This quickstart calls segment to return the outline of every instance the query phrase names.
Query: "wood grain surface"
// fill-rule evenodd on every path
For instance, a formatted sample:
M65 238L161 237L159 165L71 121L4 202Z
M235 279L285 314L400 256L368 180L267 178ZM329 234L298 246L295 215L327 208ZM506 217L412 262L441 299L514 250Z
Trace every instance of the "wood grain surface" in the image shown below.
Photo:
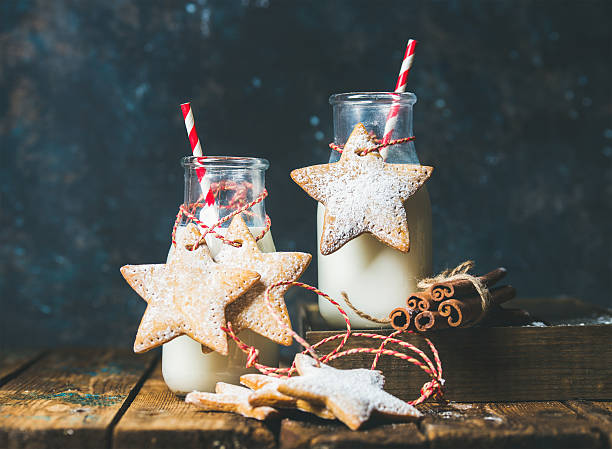
M601 432L606 444L606 447L612 447L612 402L595 401L591 402L587 401L569 401L565 404L574 410L579 414L587 419L596 428Z
M379 449L390 448L427 448L426 438L420 431L417 424L411 423L379 424L366 426L363 430L352 431L345 426L337 422L327 422L323 420L301 420L285 419L281 424L279 443L279 449L350 448Z
M363 430L351 431L337 421L324 421L299 412L290 414L281 422L264 423L230 413L201 412L171 393L164 384L156 353L137 357L126 350L53 350L15 375L0 388L0 449L77 448L213 448L237 449L241 448L326 449L369 448L512 448L517 447L610 448L612 435L612 401L472 402L468 403L424 404L418 407L427 415L420 423L369 422ZM0 353L0 366L9 366L8 361L16 359Z
M113 440L114 448L123 449L145 447L150 449L173 448L253 448L272 448L276 446L275 435L272 429L265 424L253 419L230 413L217 413L200 411L169 391L163 380L159 365L143 386L133 402L114 430Z
M597 448L601 446L600 433L586 420L560 402L521 402L517 403L490 403L472 404L452 403L445 406L425 406L428 411L428 415L421 424L421 428L432 448L504 448L527 447Z
M550 311L550 319L558 323L571 321L575 325L558 325L542 327L480 327L449 329L426 333L438 349L443 365L447 400L474 402L587 399L592 400L608 400L612 398L612 325L600 324L577 325L582 321L597 322L593 317L602 316L603 310L573 299L540 299L536 300L520 300L516 303L522 306L530 304L540 314ZM378 366L386 375L385 389L405 400L414 399L427 377L422 371L394 357L382 357ZM303 313L306 339L311 345L341 331L319 330L323 325L315 307L308 306ZM339 368L369 367L374 356L367 354L356 354L334 360L331 364ZM378 347L380 343L361 337L351 337L344 349L360 347ZM420 334L403 334L401 338L423 349L428 348ZM320 346L319 354L326 354L338 345L336 340ZM372 331L388 336L393 329L377 329Z
M55 351L34 364L0 388L0 448L105 448L110 444L108 430L113 422L131 401L136 389L158 355L155 351L139 357L128 350L105 350L81 349Z
M4 351L0 354L0 386L7 382L9 380L17 375L29 366L38 360L44 355L44 351L35 349L16 349L18 350Z

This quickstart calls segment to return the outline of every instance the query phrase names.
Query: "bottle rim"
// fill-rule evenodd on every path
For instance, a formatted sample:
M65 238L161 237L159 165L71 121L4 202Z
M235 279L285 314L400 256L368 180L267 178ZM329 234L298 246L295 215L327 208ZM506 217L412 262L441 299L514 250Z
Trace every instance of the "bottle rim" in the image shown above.
M269 161L262 158L246 157L224 156L187 156L182 158L181 159L181 165L185 168L194 168L203 167L207 169L243 170L248 169L266 170L269 166Z
M356 104L387 104L398 103L408 105L412 105L416 103L417 99L416 94L409 92L398 93L392 92L351 92L347 93L342 93L334 94L329 97L329 104L334 105L343 103Z

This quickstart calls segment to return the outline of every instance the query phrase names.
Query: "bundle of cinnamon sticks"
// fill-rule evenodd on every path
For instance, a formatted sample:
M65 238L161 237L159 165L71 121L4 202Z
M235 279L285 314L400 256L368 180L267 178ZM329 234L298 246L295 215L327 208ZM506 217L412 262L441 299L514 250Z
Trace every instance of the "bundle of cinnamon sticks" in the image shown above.
M391 324L396 330L406 330L410 329L422 332L432 330L459 327L466 327L479 323L491 325L517 325L526 324L531 321L528 313L519 309L504 309L500 305L515 297L516 293L515 289L510 285L492 287L507 274L507 270L500 267L478 278L483 286L489 289L490 297L489 304L485 311L483 302L473 282L464 279L441 282L433 284L424 291L411 294L407 300L407 307L394 309L390 314Z

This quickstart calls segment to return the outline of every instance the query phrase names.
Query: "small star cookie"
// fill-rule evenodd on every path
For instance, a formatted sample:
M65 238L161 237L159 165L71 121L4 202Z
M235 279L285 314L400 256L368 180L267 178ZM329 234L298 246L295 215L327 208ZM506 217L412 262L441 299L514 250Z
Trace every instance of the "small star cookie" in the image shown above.
M318 368L314 359L303 354L299 354L295 356L296 367L300 376L292 377L282 381L278 386L278 392L313 403L324 405L341 421L354 431L359 428L374 415L381 416L395 420L413 421L423 417L422 413L412 406L383 390L384 378L381 372L365 369L340 370L323 364Z
M186 244L195 241L194 225L190 225L177 236L177 246L171 250L167 264L128 265L121 267L121 273L129 284L147 303L147 307L141 320L134 344L134 352L141 353L163 344L181 335L187 335L207 347L224 355L228 354L228 345L227 338L221 327L226 324L225 315L225 308L259 281L259 274L253 271L234 268L215 263L205 245L200 246L194 251L190 251L185 248Z
M243 246L237 247L225 244L214 260L230 267L251 270L260 274L260 280L236 301L229 305L226 312L227 321L231 322L236 332L245 329L249 329L277 343L289 346L292 342L292 335L278 323L276 318L269 312L265 299L265 291L271 285L281 281L296 281L307 268L311 260L311 254L296 252L285 252L263 253L259 250L255 239L241 216L237 215L233 218L226 235L227 239L241 242ZM270 291L270 300L277 314L288 327L292 326L284 299L284 295L291 286L287 285L277 287Z
M333 413L323 406L315 404L283 394L278 391L278 386L282 383L284 379L260 374L247 374L240 377L240 383L254 390L249 397L249 403L253 406L268 406L276 408L296 409L305 412L313 414L324 419L335 419Z
M366 232L370 233L383 243L404 252L408 252L410 248L408 224L403 203L415 193L431 175L433 167L414 164L390 164L383 161L378 151L374 150L362 156L359 154L364 150L372 149L377 145L367 132L363 124L359 123L353 130L346 143L339 162L318 165L292 170L291 178L310 196L325 205L325 215L320 250L323 255L331 254L352 239Z
M232 412L240 414L246 417L254 418L260 420L264 420L278 417L278 411L270 407L254 407L250 405L248 399L253 390L247 388L221 382L217 382L215 392L217 393L199 392L195 391L186 395L185 402L190 403L206 411L213 411Z

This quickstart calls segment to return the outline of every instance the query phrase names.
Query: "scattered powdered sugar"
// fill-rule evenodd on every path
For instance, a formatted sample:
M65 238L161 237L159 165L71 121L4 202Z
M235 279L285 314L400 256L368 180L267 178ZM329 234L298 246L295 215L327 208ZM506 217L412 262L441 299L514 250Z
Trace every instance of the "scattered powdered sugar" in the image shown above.
M376 146L362 124L358 124L353 131L344 148L340 161L330 164L319 165L297 169L292 172L292 178L311 196L326 206L324 229L321 241L321 253L326 254L331 253L353 238L365 232L369 232L385 243L406 252L409 248L408 224L403 204L430 176L432 168L418 165L406 164L386 164L376 151L361 157L358 152Z
M527 325L529 327L546 327L548 326L544 323L540 321L535 321Z
M297 354L295 360L300 376L290 378L282 382L277 389L281 392L300 399L318 401L326 404L338 418L352 428L357 428L363 423L367 421L374 412L395 417L418 418L423 415L416 408L383 390L384 376L378 371L363 369L340 370L323 364L319 368L313 359L303 354Z
M472 408L473 408L473 405L472 404L464 403L460 403L450 402L449 405L459 410L468 410Z
M491 422L501 423L504 421L501 417L493 415L488 415L483 418L483 419L487 421L493 421Z
M453 411L443 411L436 415L439 417L445 419L458 419L462 417L463 416L461 413Z
M605 314L603 315L597 315L589 317L585 317L571 320L567 320L562 323L555 323L555 325L564 326L580 326L603 325L608 325L612 324L612 314Z

